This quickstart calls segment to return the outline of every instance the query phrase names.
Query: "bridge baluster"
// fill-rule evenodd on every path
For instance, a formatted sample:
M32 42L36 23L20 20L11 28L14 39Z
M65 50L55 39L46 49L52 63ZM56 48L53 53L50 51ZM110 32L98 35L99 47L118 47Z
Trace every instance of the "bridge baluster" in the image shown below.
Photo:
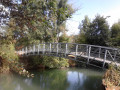
M86 47L86 56L88 56L88 44Z
M99 56L98 57L100 58L101 51L101 47L99 47Z
M107 55L107 50L105 50L104 58L103 67L104 68L105 63Z
M76 44L76 45L75 49L76 47L75 54L75 60L76 60L78 53L78 44Z
M91 46L89 46L88 49L88 58L87 65L89 62L91 50Z
M76 48L75 55L79 54L78 53L78 44L76 44Z
M66 42L65 47L65 58L67 54L68 45Z

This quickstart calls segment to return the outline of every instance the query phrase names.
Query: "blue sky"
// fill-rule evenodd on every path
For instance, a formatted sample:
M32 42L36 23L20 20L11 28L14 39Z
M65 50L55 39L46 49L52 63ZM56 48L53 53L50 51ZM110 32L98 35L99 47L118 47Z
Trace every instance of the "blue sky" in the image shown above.
M105 16L109 16L111 17L107 18L107 20L110 26L112 26L113 23L117 22L120 18L120 0L68 0L68 3L73 5L73 9L74 8L79 10L77 11L73 14L72 18L67 21L66 25L68 30L69 30L67 34L70 35L74 34L78 34L79 32L79 28L78 30L79 23L83 20L85 15L89 15L88 16L92 21L95 17L95 15L100 14L102 16L107 17Z

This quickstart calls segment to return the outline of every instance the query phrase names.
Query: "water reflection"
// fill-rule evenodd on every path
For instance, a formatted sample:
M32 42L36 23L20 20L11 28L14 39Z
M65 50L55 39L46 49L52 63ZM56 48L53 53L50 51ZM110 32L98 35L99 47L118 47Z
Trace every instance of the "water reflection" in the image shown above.
M68 71L67 76L68 81L70 84L70 85L67 90L79 90L79 87L82 87L84 82L86 79L86 75L82 74L84 73L76 72L77 71L74 72Z
M34 78L30 78L22 77L18 75L4 75L0 76L0 90L101 90L101 80L103 73L103 71L98 71L87 69L73 68L69 68L71 69L64 69L48 70L37 72L32 72L36 75L35 76Z
M82 73L77 71L72 72L74 71L69 71L67 75L68 81L70 84L68 88L66 89L69 90L102 90L101 81L102 78L100 76L96 76L94 75L96 74L91 71L89 71L88 75L86 72L86 75L83 71ZM100 75L102 76L101 73ZM90 73L92 74L89 74Z

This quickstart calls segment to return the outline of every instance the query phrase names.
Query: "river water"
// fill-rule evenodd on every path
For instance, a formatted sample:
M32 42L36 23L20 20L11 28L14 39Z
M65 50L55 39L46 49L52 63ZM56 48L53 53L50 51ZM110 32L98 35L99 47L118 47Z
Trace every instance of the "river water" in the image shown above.
M0 90L103 90L102 87L102 77L104 73L105 72L100 69L96 69L78 68L69 68L65 69L54 69L39 71L37 71L31 72L35 74L35 77L33 78L22 77L22 76L14 74L6 75L0 75Z

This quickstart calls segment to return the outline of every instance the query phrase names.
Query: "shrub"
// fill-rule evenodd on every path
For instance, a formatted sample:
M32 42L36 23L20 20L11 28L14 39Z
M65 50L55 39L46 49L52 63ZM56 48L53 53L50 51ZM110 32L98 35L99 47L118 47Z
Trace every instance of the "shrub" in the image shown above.
M9 44L5 43L1 45L0 43L0 72L9 72L10 67L9 66L11 62L11 61L16 60L18 60L18 57L16 53L15 52L14 44Z
M59 57L47 56L37 55L39 56L30 56L21 58L24 60L20 61L26 65L25 67L28 69L32 69L36 68L37 69L46 67L51 68L57 68L68 67L69 66L68 61L68 59L60 58Z
M51 68L57 68L68 67L69 66L68 61L68 59L56 57L50 56L44 56L43 59L43 64L48 67Z

